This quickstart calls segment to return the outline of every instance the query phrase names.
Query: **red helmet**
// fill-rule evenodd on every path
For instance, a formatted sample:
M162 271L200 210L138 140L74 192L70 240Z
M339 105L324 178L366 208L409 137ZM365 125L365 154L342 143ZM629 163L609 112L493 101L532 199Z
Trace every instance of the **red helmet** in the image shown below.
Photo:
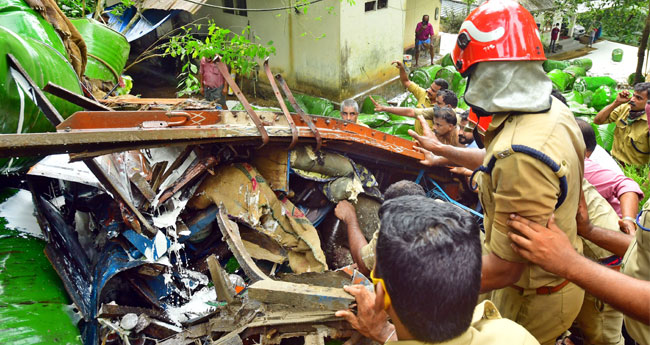
M537 25L531 14L522 6L513 0L488 0L473 11L465 20L460 28L457 43L452 53L453 61L458 71L465 76L468 69L476 63L487 61L515 61L546 60Z

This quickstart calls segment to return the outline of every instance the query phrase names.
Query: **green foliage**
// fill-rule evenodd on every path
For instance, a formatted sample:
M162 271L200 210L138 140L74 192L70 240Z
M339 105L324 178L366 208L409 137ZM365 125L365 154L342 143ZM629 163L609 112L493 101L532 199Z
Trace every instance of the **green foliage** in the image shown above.
M193 62L204 57L211 59L217 55L221 56L223 62L230 67L232 72L242 75L247 75L259 65L258 60L263 59L276 52L271 40L265 45L253 42L246 37L250 31L250 27L246 27L240 35L218 26L211 19L208 23L207 37L199 38L193 34L201 29L201 24L193 24L182 28L182 33L171 37L168 43L163 44L164 53L180 60L183 65L179 76L180 80L178 85L179 95L188 95L198 92L200 88L200 83L197 75L199 67Z
M650 171L650 167L647 165L639 166L631 165L627 165L623 167L623 171L626 176L633 179L640 187L644 194L644 198L639 203L639 211L645 203L650 197L650 184L648 179Z
M441 15L440 23L441 27L441 31L449 33L458 33L463 22L467 16L466 14L462 13L456 14L450 11L443 17Z
M82 0L57 0L56 2L59 7L67 17L72 18L77 18L81 17L85 14L93 12L96 5L96 0L85 0L85 8Z
M120 16L130 7L135 5L137 1L133 0L121 0L121 2L116 5L110 12L114 15L116 16Z
M600 2L596 2L585 0L555 0L558 8L563 9L567 15L565 22L568 22L568 18L578 5L584 5L591 10L578 15L577 23L583 26L587 32L594 27L599 28L602 24L602 37L606 39L626 44L638 46L648 13L648 0L605 0Z

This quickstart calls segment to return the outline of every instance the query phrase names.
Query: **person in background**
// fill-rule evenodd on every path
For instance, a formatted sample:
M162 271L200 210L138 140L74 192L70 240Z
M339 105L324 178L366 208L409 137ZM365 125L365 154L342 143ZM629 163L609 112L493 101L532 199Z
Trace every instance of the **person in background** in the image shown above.
M341 115L342 119L351 122L356 123L358 118L359 112L359 107L357 102L353 99L345 99L341 104Z
M434 33L433 26L429 22L429 15L423 15L422 21L417 24L415 31L415 66L418 66L419 56L419 46L422 45L429 50L430 55L431 59L431 65L435 64L434 63L434 56L432 40L434 37Z
M596 188L600 194L604 197L613 208L618 216L621 220L621 230L629 234L634 234L636 228L635 219L638 209L639 200L643 199L644 195L638 184L633 180L618 172L605 168L596 161L591 158L594 151L597 146L595 133L591 125L581 119L576 119L582 133L586 147L584 174L585 179Z
M597 29L596 28L592 28L589 33L590 37L588 47L592 47L594 42L595 42L596 38Z
M433 81L429 88L425 89L413 82L409 80L405 69L401 61L393 61L392 64L394 64L399 71L400 81L405 88L416 98L417 102L416 107L421 108L428 108L436 103L437 92L450 88L448 82L444 79L439 78Z
M468 120L469 114L469 110L460 113L460 119L458 132L459 142L461 144L468 148L478 148L478 147L474 139L473 133L470 131L466 131L464 130L469 121Z
M199 73L200 91L204 96L206 100L211 102L216 101L221 107L221 109L226 109L226 102L227 87L225 87L225 79L217 67L213 60L209 60L203 56L200 61Z
M641 165L650 163L650 143L647 116L645 109L650 91L650 83L644 82L635 85L633 96L626 89L620 92L614 102L602 109L593 119L594 124L616 123L612 148L611 153L613 157L624 164L635 165Z
M512 321L501 317L498 310L489 300L476 305L481 281L481 247L478 226L471 215L451 204L420 196L404 196L384 202L379 211L381 222L376 249L376 261L370 276L374 285L374 293L359 284L343 288L355 297L357 310L339 310L334 315L344 318L363 335L381 344L398 345L438 344L443 345L529 345L538 344L534 337L523 328Z
M551 32L551 40L549 49L551 50L551 53L555 53L556 43L559 37L560 32L559 23L555 25Z

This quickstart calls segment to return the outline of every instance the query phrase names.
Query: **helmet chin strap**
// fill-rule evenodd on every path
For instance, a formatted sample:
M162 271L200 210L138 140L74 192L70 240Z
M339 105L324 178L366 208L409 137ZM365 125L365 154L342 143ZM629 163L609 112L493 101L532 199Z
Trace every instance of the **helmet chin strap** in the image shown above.
M551 98L552 84L544 72L541 61L495 61L491 62L482 62L475 65L468 76L467 88L464 97L467 104L471 106L478 117L506 113L536 113L548 111L551 106Z

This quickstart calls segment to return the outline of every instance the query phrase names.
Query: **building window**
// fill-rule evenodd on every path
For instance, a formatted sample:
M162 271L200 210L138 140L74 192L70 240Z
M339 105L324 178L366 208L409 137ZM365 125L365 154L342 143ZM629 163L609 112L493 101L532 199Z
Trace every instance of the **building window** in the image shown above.
M439 19L439 14L440 8L437 7L435 10L435 14L434 19L437 20Z
M234 0L224 0L223 2L223 6L226 7L230 8L234 8ZM234 10L227 9L223 9L224 13L232 14L236 14Z
M244 9L248 8L247 7L247 3L246 0L237 0L237 8ZM243 16L247 16L247 11L243 10L239 10L241 11L238 11L238 15Z
M242 9L246 9L247 5L246 0L223 0L223 6L225 7ZM247 16L247 11L243 10L237 10L223 9L224 13L240 15L241 16Z
M372 1L366 1L365 4L365 12L368 12L376 10L381 9L387 8L388 4L388 0L376 0Z

